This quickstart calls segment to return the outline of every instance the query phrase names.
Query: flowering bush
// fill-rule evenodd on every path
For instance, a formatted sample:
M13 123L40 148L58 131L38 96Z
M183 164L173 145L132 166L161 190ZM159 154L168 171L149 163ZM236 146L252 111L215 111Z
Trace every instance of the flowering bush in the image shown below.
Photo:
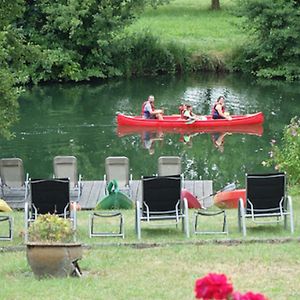
M238 292L234 292L231 299L236 300L266 300L267 298L263 295L259 293L254 293L250 291L248 293L242 294Z
M282 141L281 145L277 145L276 140L271 140L271 150L269 153L269 160L261 162L263 165L270 166L274 165L276 170L285 171L289 176L289 183L294 184L300 183L300 120L296 117L291 120L290 124L284 127Z
M195 295L197 299L202 299L207 300L211 299L226 300L268 300L264 295L258 293L254 293L250 291L244 294L233 290L233 285L227 279L226 275L220 274L211 273L206 276L202 278L196 280L195 287Z
M206 276L197 280L196 283L195 288L196 298L201 299L227 299L229 295L231 295L233 291L233 289L232 284L228 282L226 276L223 274L217 274L211 273Z

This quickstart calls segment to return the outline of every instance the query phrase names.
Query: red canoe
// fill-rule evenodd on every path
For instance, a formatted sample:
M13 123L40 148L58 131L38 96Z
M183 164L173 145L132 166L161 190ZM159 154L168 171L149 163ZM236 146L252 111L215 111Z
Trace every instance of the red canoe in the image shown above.
M187 134L200 133L198 134L213 133L221 133L225 132L232 133L245 134L261 136L263 135L263 124L250 124L248 125L231 126L213 127L209 127L177 128L173 128L167 127L161 128L141 126L117 126L117 135L120 137L136 134L144 134L147 132L149 133L153 132L164 133Z
M180 117L180 115L176 115L164 116L164 120L152 119L146 119L141 116L129 116L119 113L118 113L117 117L117 121L118 125L136 126L157 127L190 128L200 128L221 127L225 126L228 127L244 125L257 124L263 124L264 118L262 111L257 113L244 115L235 115L231 116L233 120L219 119L215 120L210 116L205 116L207 120L197 120L193 123L189 123L185 120Z
M244 202L244 206L246 202L246 193L245 189L236 189L238 190L220 192L214 196L214 204L220 208L224 209L233 208L237 208L239 199L242 198Z

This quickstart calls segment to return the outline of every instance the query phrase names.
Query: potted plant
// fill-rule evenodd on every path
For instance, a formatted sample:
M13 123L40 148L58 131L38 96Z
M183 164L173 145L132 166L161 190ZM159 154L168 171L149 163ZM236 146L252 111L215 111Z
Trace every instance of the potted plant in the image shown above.
M73 275L80 276L81 274L77 261L82 258L82 246L80 243L74 242L75 234L70 220L62 218L56 215L47 214L38 216L36 220L31 224L28 231L27 256L27 260L32 270L37 278L48 277L64 277Z

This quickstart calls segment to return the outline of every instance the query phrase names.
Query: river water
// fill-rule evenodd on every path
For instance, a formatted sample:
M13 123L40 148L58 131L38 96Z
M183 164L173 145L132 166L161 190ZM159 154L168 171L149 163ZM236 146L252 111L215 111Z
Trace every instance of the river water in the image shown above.
M12 129L16 137L8 141L0 137L1 157L19 157L23 159L26 172L33 178L45 178L52 177L53 170L52 163L53 157L57 155L75 155L78 160L78 167L85 180L102 180L104 173L104 161L107 156L126 155L130 160L130 166L134 179L138 179L142 175L149 175L157 173L157 161L159 156L176 155L182 157L184 174L187 179L214 179L214 190L219 188L230 182L236 182L238 187L243 187L245 172L267 172L273 170L262 166L262 161L267 159L270 148L270 140L274 139L280 142L283 127L289 123L290 119L300 113L299 97L300 93L300 84L277 82L257 82L250 78L236 75L221 76L197 74L193 76L181 77L171 77L167 76L113 80L99 83L73 84L55 84L34 87L26 91L19 100L20 105L19 120ZM191 134L176 131L166 132L161 131L155 132L127 131L117 127L115 113L118 111L134 115L140 113L142 103L150 94L154 94L156 107L163 107L166 114L177 113L179 104L185 102L192 104L196 114L209 114L213 103L220 94L226 97L226 109L232 114L244 114L261 111L265 114L265 121L262 128L255 129L240 133L227 133L221 146L217 141L221 134L200 132Z

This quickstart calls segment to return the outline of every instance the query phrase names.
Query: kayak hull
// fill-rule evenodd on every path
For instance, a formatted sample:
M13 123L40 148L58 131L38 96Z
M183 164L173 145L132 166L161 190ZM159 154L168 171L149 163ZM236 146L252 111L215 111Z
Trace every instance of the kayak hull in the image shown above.
M221 119L214 119L210 116L205 116L205 119L197 120L192 123L189 123L185 120L180 117L180 115L176 115L164 116L163 120L155 119L145 119L141 116L129 116L124 114L118 113L117 118L117 125L135 126L156 127L183 128L200 128L221 127L225 126L228 127L244 125L257 124L262 124L264 121L264 117L262 112L252 114L244 115L233 115L231 120Z
M238 203L240 198L242 198L244 202L244 206L246 203L246 190L244 189L238 189L231 191L227 191L221 192L215 195L214 198L214 205L215 205L222 209L233 209L238 208Z
M155 132L165 133L186 134L190 134L197 133L201 134L210 133L224 133L226 132L231 133L246 134L259 136L263 136L263 124L251 124L249 125L230 126L210 127L204 127L182 128L175 128L167 127L161 128L142 126L117 126L117 135L120 137L136 134L141 134Z
M181 194L182 199L185 198L187 199L188 204L188 208L202 208L202 207L197 197L192 194L192 193L185 189L182 189Z

